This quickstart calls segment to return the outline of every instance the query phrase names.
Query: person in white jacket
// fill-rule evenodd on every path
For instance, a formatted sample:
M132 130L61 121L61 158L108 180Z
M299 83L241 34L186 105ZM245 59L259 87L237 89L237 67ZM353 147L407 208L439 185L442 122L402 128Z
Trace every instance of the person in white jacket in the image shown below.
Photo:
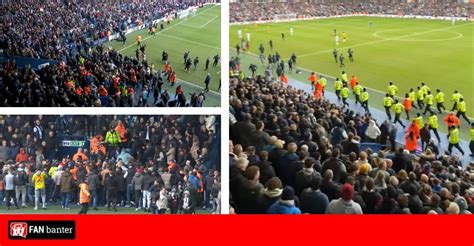
M374 120L370 120L369 123L369 125L365 132L365 134L367 137L369 142L376 142L378 137L381 135L381 132L379 128L376 124Z
M163 187L161 191L160 192L160 198L156 201L156 205L158 209L158 213L161 214L165 214L167 209L168 209L168 196L166 188Z

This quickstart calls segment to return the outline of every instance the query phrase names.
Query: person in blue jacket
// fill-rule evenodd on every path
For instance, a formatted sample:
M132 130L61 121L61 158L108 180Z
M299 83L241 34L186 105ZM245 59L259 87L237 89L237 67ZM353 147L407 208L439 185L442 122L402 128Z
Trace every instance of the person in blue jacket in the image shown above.
M292 187L290 186L285 186L283 190L282 194L279 200L272 205L267 209L267 214L301 214L301 212L299 208L295 206L295 193Z

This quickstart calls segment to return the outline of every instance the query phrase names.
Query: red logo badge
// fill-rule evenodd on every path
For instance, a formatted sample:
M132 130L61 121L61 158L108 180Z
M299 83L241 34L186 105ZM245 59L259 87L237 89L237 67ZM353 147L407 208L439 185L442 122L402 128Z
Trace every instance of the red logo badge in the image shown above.
M10 236L15 237L19 237L26 238L26 237L28 233L27 228L28 226L26 222L13 222L11 223L10 224Z

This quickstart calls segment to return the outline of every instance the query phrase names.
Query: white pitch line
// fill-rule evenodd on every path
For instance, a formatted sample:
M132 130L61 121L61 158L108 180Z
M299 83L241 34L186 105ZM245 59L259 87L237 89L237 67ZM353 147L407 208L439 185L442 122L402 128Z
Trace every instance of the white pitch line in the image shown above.
M141 41L143 42L157 35L163 35L162 33L170 30L177 26L178 26L187 21L197 16L207 12L214 8L218 6L219 5L216 5L212 7L197 14L191 17L177 23L166 29L161 32L159 32L155 35L152 35L145 38ZM137 43L133 43L117 51L120 52L121 52L130 48L137 45L135 44Z
M449 29L463 26L467 25L471 25L474 23L469 23L461 25L441 28L428 30L429 31L417 32L405 35L395 37L387 39L377 40L369 42L354 45L350 46L340 47L336 49L342 49L358 47L367 45L377 43L395 40L396 42L396 39L401 39L407 37L416 36L416 35L428 33L436 31ZM298 57L304 57L328 53L332 52L335 49L329 49L331 50L326 50L318 52L301 55Z
M204 24L200 26L196 26L185 24L181 24L181 25L193 28L200 29L204 28L205 27L210 23L215 20L215 19L219 17L220 16L213 15L212 14L213 18ZM210 15L205 15L208 16Z
M190 19L206 12L218 6L219 5L216 5L204 11L199 13L192 17L178 23L177 23L170 27L164 30L163 32L157 33L157 35L159 35L185 41L209 47L220 50L220 48L213 46L208 45L190 40L183 39L168 35L162 33L166 31L167 31L176 26L180 25L184 22ZM177 78L177 80L189 85L195 87L202 89L204 89L204 87ZM137 44L132 44L128 46L117 51L120 52L133 46ZM220 93L210 90L208 92L213 93L219 96L220 96ZM144 41L155 36L150 36L146 38L141 41Z
M179 38L174 36L163 34L160 35L162 36L172 38L178 40L187 42L203 46L218 50L221 50L221 48L219 47L206 44L190 40L186 39Z
M204 87L188 82L180 79L176 79L179 81L189 85L197 88L204 89ZM220 93L212 90L209 90L210 93L213 93L219 96L221 95Z
M201 30L203 28L216 19L218 16L216 16L204 24L199 27Z

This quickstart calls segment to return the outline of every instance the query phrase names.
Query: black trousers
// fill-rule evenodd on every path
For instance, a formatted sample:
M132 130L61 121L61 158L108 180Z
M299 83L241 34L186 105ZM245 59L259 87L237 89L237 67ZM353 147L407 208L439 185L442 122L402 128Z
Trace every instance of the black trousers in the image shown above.
M463 156L464 154L464 152L460 146L459 143L454 143L456 144L449 143L448 148L449 153L451 154L452 152L452 148L454 147L459 150L462 154Z
M402 127L406 127L405 126L401 120L400 119L401 114L399 113L397 114L396 112L394 122L392 123L396 123L398 122Z
M440 109L446 110L446 109L443 103L441 102L442 103L437 103L437 109L439 113L442 113L442 110Z
M386 107L388 106L384 106L386 114L389 120L393 119L392 118L390 110L390 106Z
M431 105L427 104L426 103L425 109L423 113L424 116L427 112L433 113L432 108L431 110Z
M15 190L5 190L5 192L6 204L8 208L11 206L10 200L13 198L14 204L17 208L18 206L18 205L15 194Z
M468 123L469 124L471 124L470 120L467 118L466 113L467 112L464 112L458 111L456 115L459 119L461 115Z
M349 103L347 102L347 98L342 98L343 105L347 105L349 108Z
M365 109L366 113L367 113L371 114L370 113L368 106L368 101L364 101L366 102L361 102L362 107Z
M438 142L442 142L441 141L437 128L434 128L430 127L430 131L431 129L434 133L438 141Z
M81 203L81 209L79 213L80 214L87 214L88 209L89 207L89 203Z

